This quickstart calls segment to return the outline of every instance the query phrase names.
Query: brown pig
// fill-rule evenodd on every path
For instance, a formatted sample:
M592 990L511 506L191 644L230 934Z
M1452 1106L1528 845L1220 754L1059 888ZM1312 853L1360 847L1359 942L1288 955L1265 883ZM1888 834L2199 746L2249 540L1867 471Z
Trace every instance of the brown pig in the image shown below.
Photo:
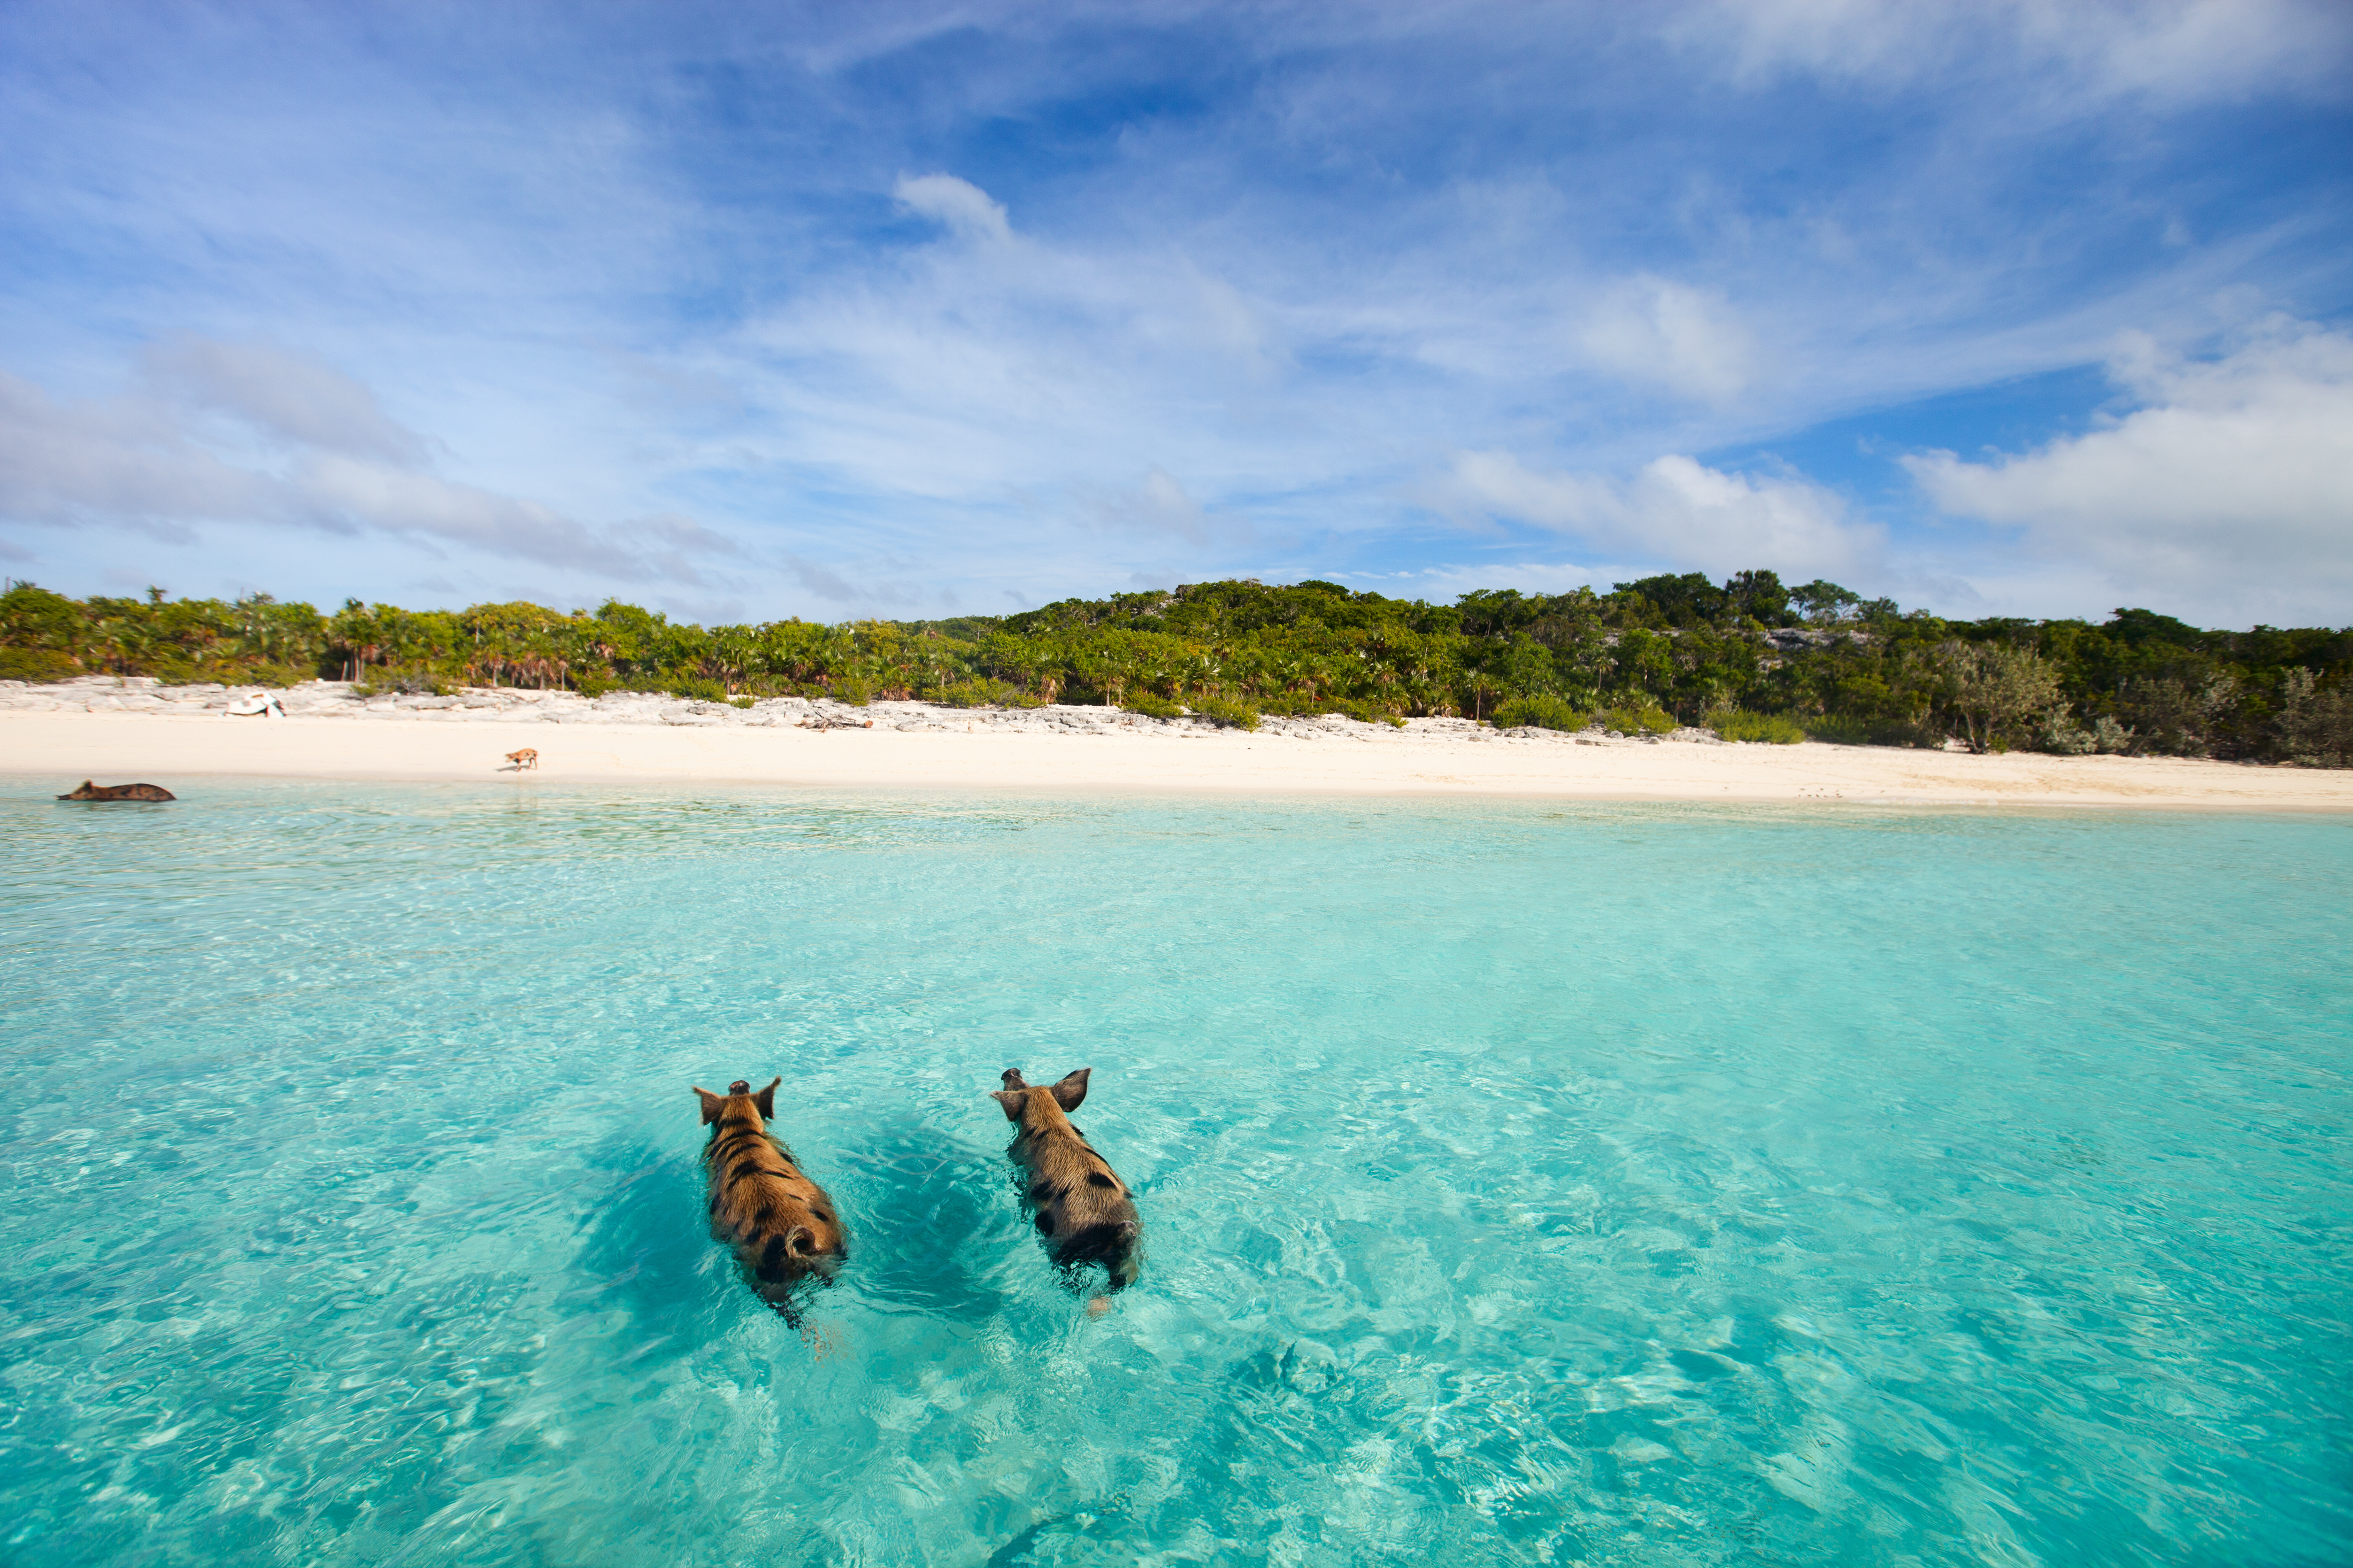
M99 786L86 779L79 788L69 794L58 795L58 799L67 801L126 801L173 802L176 797L161 786L147 782L118 785Z
M847 1256L847 1234L827 1193L801 1171L787 1148L765 1131L780 1077L754 1094L746 1081L734 1081L724 1097L694 1087L701 1102L702 1123L713 1130L704 1153L712 1236L733 1247L761 1297L791 1321L797 1321L792 1293L805 1279L828 1278Z
M1008 1152L1024 1172L1024 1199L1058 1266L1069 1270L1094 1261L1105 1265L1113 1291L1134 1283L1143 1265L1141 1224L1129 1190L1068 1118L1085 1098L1092 1068L1081 1068L1051 1086L1029 1087L1018 1068L1002 1074L1003 1089L990 1092L1018 1130Z

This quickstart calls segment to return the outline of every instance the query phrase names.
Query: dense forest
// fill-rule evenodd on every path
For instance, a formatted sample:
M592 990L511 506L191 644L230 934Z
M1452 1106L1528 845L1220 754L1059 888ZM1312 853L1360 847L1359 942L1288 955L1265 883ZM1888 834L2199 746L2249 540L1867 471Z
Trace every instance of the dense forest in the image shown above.
M484 685L659 690L703 699L824 694L849 702L913 698L958 706L1103 702L1169 716L1182 710L1253 728L1262 713L1344 712L1366 721L1451 713L1512 726L1662 731L1697 723L1738 739L2117 752L2353 766L2353 628L2201 630L2145 609L2119 609L2108 621L1949 620L1820 582L1786 587L1771 571L1746 571L1719 583L1694 573L1551 595L1476 591L1448 605L1398 600L1314 580L1282 587L1233 580L1049 605L1011 616L828 625L795 620L702 628L620 602L564 615L526 602L423 612L349 600L334 614L274 599L69 598L19 582L0 594L0 679L51 682L90 672L280 685L317 677L413 691Z

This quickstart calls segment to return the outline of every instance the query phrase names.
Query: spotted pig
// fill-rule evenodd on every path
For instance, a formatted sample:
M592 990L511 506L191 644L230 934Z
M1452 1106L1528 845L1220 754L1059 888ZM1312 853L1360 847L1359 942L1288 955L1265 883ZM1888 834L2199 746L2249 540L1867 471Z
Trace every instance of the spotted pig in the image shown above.
M1071 1270L1093 1262L1105 1266L1113 1291L1134 1283L1142 1267L1142 1229L1131 1194L1103 1156L1092 1148L1068 1117L1085 1099L1091 1069L1082 1068L1051 1086L1029 1087L1018 1068L1004 1071L1002 1089L990 1092L1018 1130L1008 1152L1024 1173L1024 1201L1058 1266Z
M760 1296L789 1320L797 1321L795 1290L806 1281L828 1278L847 1256L847 1234L827 1193L801 1171L787 1148L766 1131L779 1077L754 1094L746 1081L734 1081L724 1097L696 1087L703 1124L713 1129L704 1153L712 1236L733 1247Z

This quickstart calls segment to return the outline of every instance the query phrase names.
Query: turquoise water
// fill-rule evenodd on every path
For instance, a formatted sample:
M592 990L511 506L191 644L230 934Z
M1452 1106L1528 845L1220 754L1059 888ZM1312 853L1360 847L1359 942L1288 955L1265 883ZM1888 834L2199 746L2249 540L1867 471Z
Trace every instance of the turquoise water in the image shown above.
M174 806L60 806L13 784L0 806L8 1195L0 1217L0 1559L11 1564L1590 1563L2342 1563L2353 1528L2350 821L1506 805L867 799L715 791L698 796L514 789L206 786ZM694 1084L783 1075L778 1128L851 1225L851 1263L800 1335L754 1299L702 1230ZM1095 1069L1080 1123L1136 1191L1150 1248L1144 1282L1099 1319L1058 1284L1009 1187L993 1088L1008 1065L1039 1080Z

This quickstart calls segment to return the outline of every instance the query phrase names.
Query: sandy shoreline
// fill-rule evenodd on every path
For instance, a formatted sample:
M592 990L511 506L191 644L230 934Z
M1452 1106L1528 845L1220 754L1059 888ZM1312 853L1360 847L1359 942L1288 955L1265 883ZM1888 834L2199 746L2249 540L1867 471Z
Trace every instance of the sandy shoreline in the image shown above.
M1135 719L1101 709L1040 710L1002 715L879 702L868 710L766 702L754 714L652 698L607 707L522 692L409 710L311 690L283 718L231 717L187 694L117 708L128 691L74 701L63 688L16 689L0 710L0 771L26 787L62 793L84 779L179 785L206 776L394 782L764 784L826 787L1446 795L2353 812L2353 773L2188 760L1966 754L1886 748L1621 740L1479 730L1460 721L1413 721L1404 731L1336 719L1272 722L1258 733ZM502 754L527 746L541 753L536 772L508 772ZM802 728L821 714L874 728Z

